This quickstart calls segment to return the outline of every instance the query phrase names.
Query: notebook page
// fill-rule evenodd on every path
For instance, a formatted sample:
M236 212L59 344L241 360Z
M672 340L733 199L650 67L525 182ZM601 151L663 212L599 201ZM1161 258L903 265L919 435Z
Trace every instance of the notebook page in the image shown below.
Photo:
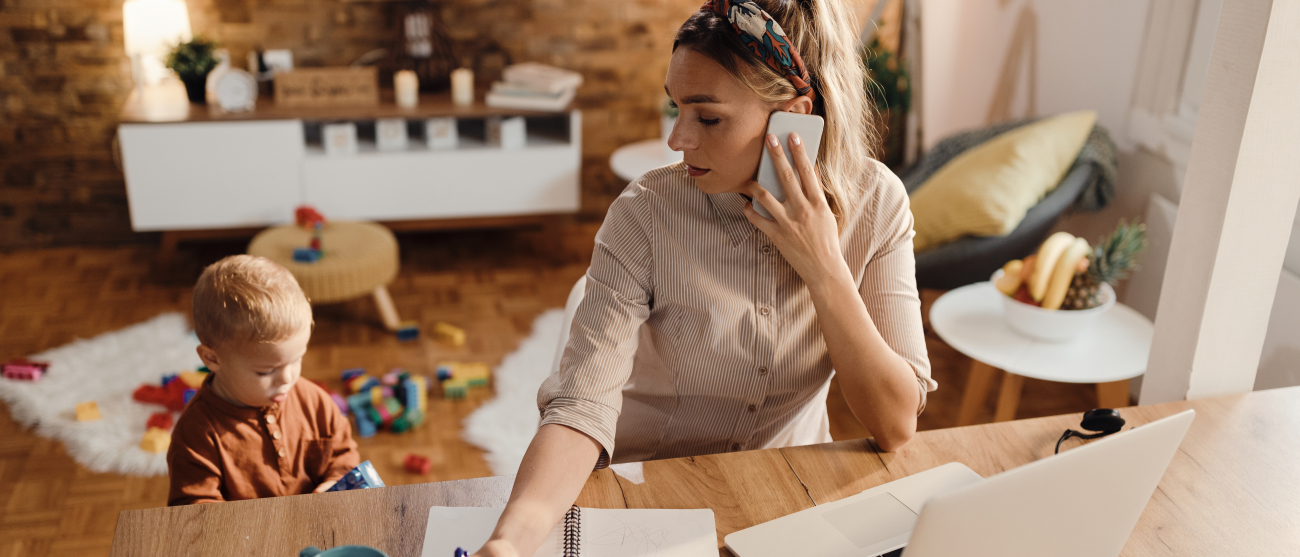
M452 557L456 548L460 547L472 553L478 550L489 538L504 508L470 507L431 507L421 557ZM556 527L545 539L533 557L560 557L561 551L560 527Z
M715 557L719 554L714 514L711 509L605 509L581 508L580 554L584 557Z

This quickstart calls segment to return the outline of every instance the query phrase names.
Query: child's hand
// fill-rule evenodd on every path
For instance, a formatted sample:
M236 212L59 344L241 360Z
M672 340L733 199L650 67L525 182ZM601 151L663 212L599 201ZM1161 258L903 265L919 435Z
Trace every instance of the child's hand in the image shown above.
M313 490L313 493L322 493L326 491L332 487L338 480L329 480L322 483Z

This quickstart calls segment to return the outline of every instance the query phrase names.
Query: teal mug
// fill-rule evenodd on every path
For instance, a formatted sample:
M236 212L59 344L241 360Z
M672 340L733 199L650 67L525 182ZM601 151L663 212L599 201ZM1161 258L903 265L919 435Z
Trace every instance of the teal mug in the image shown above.
M322 550L314 546L309 547L304 549L299 553L299 557L389 557L384 552L367 546L353 545L339 546L326 550Z

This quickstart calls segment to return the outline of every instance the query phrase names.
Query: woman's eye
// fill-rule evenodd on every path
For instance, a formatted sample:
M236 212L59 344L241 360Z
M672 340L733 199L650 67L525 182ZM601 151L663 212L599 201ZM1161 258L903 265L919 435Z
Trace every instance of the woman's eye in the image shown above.
M706 119L701 117L697 120L702 124L706 126L712 126L720 122L720 118Z
M674 109L678 109L678 105L674 102L676 101L669 100L669 106Z

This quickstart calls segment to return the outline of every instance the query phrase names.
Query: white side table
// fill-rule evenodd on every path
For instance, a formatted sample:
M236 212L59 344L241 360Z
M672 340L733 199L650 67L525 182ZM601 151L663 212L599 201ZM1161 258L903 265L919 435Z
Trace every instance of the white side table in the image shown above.
M1005 371L995 414L995 422L1014 419L1025 377L1069 383L1096 383L1099 408L1114 408L1128 406L1128 380L1145 372L1154 328L1151 322L1133 309L1118 303L1100 317L1078 337L1068 342L1052 343L1031 339L1016 332L1005 322L1002 295L990 282L981 282L952 290L935 301L930 310L931 326L941 339L973 360L958 418L958 425L969 425L975 422L995 375Z
M668 151L662 139L650 139L629 144L619 148L610 156L610 165L615 174L621 179L629 181L636 179L647 171L683 160L682 152Z

